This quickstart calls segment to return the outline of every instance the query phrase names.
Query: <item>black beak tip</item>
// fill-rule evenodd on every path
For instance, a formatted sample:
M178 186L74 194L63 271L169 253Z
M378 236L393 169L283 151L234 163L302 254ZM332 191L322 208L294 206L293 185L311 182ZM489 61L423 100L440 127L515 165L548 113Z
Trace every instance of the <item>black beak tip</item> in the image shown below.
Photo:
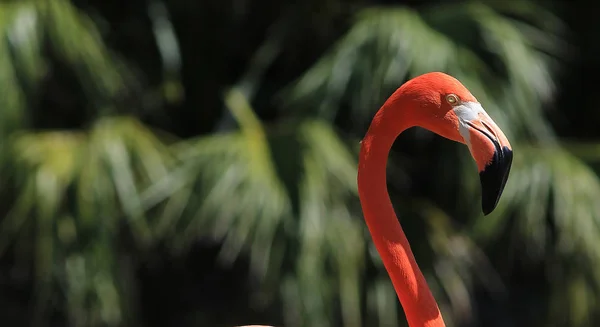
M502 194L509 175L513 156L512 151L507 147L503 147L497 146L498 151L495 152L493 160L490 162L480 174L480 178L482 189L482 208L483 214L487 216L489 214L495 209Z
M484 216L486 216L490 214L495 209L496 205L495 203L494 205L486 204L482 203L482 209Z

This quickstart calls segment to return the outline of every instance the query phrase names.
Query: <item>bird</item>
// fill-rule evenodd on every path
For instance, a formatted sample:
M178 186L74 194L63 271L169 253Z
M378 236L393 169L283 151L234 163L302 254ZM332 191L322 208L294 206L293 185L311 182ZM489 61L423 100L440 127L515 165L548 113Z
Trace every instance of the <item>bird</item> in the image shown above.
M479 171L483 214L488 215L495 209L502 194L509 175L513 157L512 148L506 136L467 88L455 78L443 72L430 72L412 78L398 88L384 103L374 116L360 147L357 178L358 192L364 218L376 248L381 257L404 311L410 327L446 327L440 310L415 259L406 236L395 214L387 189L386 170L387 160L391 147L395 140L403 131L416 126L426 129L450 140L467 145ZM260 325L247 325L242 327L271 327Z
M392 145L397 137L404 131L413 127L424 128L447 139L467 145L479 172L481 191L481 203L483 214L488 215L496 208L509 176L513 155L512 147L504 133L487 113L472 93L457 79L443 72L430 72L412 78L396 89L375 114L361 143L358 164L357 183L360 203L365 221L374 244L382 260L393 285L410 327L443 327L445 324L439 308L416 261L406 236L394 211L387 189L386 171L387 159Z

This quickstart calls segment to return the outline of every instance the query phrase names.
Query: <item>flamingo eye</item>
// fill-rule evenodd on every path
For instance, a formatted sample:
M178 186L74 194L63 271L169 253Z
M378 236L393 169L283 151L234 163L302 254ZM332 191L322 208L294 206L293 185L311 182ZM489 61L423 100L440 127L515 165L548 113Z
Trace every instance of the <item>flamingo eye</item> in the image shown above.
M449 104L453 106L459 103L460 101L458 97L454 94L449 94L447 95L446 96L446 100Z

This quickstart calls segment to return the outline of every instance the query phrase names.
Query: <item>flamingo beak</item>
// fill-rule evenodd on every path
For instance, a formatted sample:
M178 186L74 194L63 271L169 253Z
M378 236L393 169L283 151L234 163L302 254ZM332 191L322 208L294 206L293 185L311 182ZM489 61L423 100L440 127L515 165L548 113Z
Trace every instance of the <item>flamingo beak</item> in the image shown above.
M482 191L482 210L484 215L488 215L496 208L505 186L509 175L513 157L512 149L506 137L502 131L484 110L479 103L472 102L461 105L454 110L459 119L459 130L473 157L478 167Z

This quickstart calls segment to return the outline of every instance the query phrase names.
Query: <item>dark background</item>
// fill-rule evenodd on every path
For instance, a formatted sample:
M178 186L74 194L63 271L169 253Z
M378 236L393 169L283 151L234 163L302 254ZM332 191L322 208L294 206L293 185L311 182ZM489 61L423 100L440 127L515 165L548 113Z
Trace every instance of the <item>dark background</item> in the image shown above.
M373 114L394 89L410 77L433 70L447 71L465 83L507 133L515 151L514 167L499 209L490 217L481 216L477 173L466 149L418 129L407 132L395 144L388 173L390 193L419 262L450 326L596 326L600 321L600 182L597 169L600 150L598 79L600 59L597 37L600 27L593 1L434 1L310 0L299 3L261 0L82 1L50 0L36 2L0 1L0 183L0 325L7 326L229 326L258 323L291 326L404 326L406 321L382 266L372 251L355 190L356 148ZM466 49L477 57L446 55L458 48Z

